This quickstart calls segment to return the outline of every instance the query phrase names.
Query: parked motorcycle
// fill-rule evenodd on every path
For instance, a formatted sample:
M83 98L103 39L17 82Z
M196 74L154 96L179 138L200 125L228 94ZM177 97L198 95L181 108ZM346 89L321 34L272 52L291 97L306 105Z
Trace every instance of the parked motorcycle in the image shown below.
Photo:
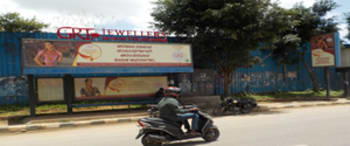
M227 113L238 114L246 114L251 112L257 105L256 101L252 98L247 98L227 97L225 98L224 98L223 102L222 102L215 107L213 111L213 115L217 116L222 115Z
M201 137L206 141L208 141L208 142L217 140L220 134L219 130L213 123L213 121L211 117L207 114L200 111L197 111L197 112L199 116L198 125L198 129L199 127L201 135L194 135L190 133L184 133L181 128L182 124L180 121L180 123L176 123L164 120L160 118L145 118L138 120L138 124L141 128L138 135L137 134L136 139L142 137L141 143L145 146L161 146L162 144L163 143L172 141L189 139Z

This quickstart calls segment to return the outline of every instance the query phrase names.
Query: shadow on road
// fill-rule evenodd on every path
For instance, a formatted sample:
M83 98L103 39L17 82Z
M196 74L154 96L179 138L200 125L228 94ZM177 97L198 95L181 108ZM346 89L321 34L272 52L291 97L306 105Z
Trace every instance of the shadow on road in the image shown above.
M207 144L211 142L207 142L203 140L196 140L194 141L187 141L179 142L168 144L162 145L165 146L197 146Z
M267 115L280 114L287 113L287 111L280 110L274 109L276 110L263 109L259 109L259 111L255 111L247 114L238 114L230 113L228 112L222 115L218 116L212 116L215 117L221 117L236 116L252 116L263 115Z

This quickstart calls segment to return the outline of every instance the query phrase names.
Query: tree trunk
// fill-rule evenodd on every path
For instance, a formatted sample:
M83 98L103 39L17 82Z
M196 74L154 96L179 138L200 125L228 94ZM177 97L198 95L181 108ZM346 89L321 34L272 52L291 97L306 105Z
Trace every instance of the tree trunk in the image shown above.
M283 64L283 80L285 84L287 80L287 65L285 64Z
M230 95L230 85L232 81L232 72L226 72L222 73L224 74L224 95L225 97Z
M313 91L315 92L319 92L320 90L320 89L317 79L313 73L310 67L305 61L305 59L302 59L302 61L306 70L308 73L312 81L313 87Z

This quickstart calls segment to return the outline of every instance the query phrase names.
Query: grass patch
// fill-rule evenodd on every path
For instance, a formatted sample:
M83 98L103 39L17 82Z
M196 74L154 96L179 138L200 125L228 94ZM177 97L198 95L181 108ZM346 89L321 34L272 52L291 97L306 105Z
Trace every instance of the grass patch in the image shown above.
M45 104L47 105L43 105L36 107L36 113L39 114L43 114L58 113L63 113L67 111L66 105L64 104Z
M1 106L0 107L0 118L5 118L13 116L23 115L26 116L24 115L29 115L29 106L25 105L3 105Z
M252 94L240 94L236 96L243 97L250 97L255 99L258 101L264 101L283 100L302 100L315 99L326 98L326 92L325 90L318 92L314 92L311 90L308 90L304 91L300 91L282 92L270 93ZM344 93L345 92L341 90L339 91L331 91L330 93L330 97L332 98L337 97L341 97Z
M5 119L10 117L21 116L29 116L30 114L30 107L27 105L4 105L0 106L0 119ZM116 110L133 109L147 108L146 107L146 105L112 105L110 106L95 106L87 107L73 108L73 112L92 111ZM47 114L62 113L66 113L67 109L66 104L44 104L46 105L41 105L36 107L36 114ZM79 103L82 104L100 104L109 103L107 102L103 102L97 101L99 102L89 102Z

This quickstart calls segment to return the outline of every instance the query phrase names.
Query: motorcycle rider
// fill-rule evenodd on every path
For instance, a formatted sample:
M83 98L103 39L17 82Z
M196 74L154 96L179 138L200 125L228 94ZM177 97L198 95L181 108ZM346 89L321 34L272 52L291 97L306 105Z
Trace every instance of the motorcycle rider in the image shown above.
M175 122L180 122L184 123L185 127L190 133L195 135L200 133L196 132L200 129L198 129L198 124L199 116L193 111L197 111L200 109L196 108L188 109L184 109L181 105L178 100L181 89L176 87L169 87L164 90L165 91L165 95L162 99L157 105L160 113L160 118L161 118L168 121ZM190 128L189 124L187 120L189 119L192 118L192 130L190 130Z
M165 94L164 95L164 91L165 93L164 88L160 88L156 93L154 97L154 102L155 100L157 104L162 98L163 98Z

